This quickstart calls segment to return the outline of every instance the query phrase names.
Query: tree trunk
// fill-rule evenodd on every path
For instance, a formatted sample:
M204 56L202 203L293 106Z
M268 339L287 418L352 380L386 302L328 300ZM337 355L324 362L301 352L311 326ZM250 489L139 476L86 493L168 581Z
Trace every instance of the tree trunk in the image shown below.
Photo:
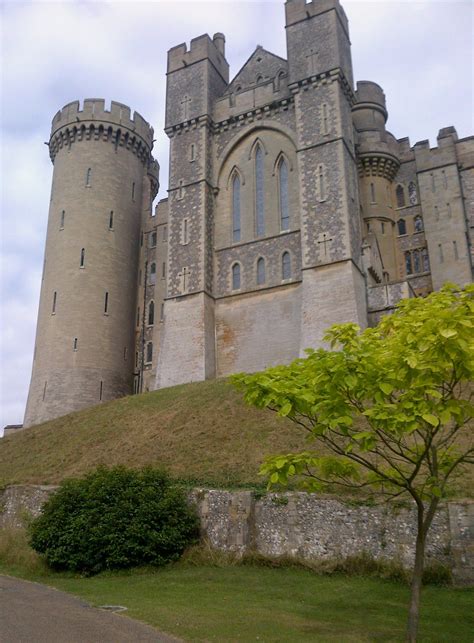
M411 585L411 591L407 629L407 634L406 638L409 643L416 643L418 630L420 599L424 566L424 561L426 541L427 534L432 523L439 502L439 498L433 498L426 513L426 517L424 517L424 506L421 500L416 499L417 509L417 534L416 543L415 560Z
M410 643L415 643L417 639L421 588L424 564L425 542L425 538L423 526L418 519L418 527L416 543L415 561L411 585L411 592L409 610L407 629L407 641Z

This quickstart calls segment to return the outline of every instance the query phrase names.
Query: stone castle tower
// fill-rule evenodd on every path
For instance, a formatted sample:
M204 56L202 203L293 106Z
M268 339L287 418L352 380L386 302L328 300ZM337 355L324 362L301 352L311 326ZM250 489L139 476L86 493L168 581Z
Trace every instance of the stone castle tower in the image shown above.
M440 130L437 149L424 140L412 147L407 139L397 139L385 129L388 116L383 89L367 80L354 85L347 18L338 0L286 0L287 60L258 47L230 83L223 34L205 35L169 50L165 130L170 140L169 192L152 213L149 205L157 190L157 167L151 158L152 131L137 114L131 122L125 108L113 102L110 114L99 101L86 101L82 112L74 102L55 117L50 147L55 167L34 367L25 423L31 424L129 392L130 385L137 392L289 362L320 343L328 325L351 320L365 327L389 312L400 298L427 294L449 280L462 284L472 281L472 237L474 221L474 137L459 140L453 126ZM80 268L82 247L86 264Z
M26 426L78 409L130 393L133 374L136 286L142 217L148 215L158 188L158 166L151 156L153 130L138 113L132 119L129 107L113 102L110 111L105 110L104 100L85 100L82 111L76 101L66 106L53 118L49 149L54 167L33 370L25 417Z

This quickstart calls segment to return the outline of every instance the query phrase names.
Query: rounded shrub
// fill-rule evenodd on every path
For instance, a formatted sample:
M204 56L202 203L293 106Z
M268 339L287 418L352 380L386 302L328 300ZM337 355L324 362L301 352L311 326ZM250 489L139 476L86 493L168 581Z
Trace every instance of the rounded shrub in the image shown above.
M81 479L71 479L64 482L57 491L45 504L41 515L30 526L30 544L37 552L43 554L49 567L91 574L106 570L126 568L142 565L161 565L178 559L186 547L197 540L198 524L196 515L188 505L183 493L173 485L170 479L164 472L150 468L135 470L119 467L108 469L101 467Z

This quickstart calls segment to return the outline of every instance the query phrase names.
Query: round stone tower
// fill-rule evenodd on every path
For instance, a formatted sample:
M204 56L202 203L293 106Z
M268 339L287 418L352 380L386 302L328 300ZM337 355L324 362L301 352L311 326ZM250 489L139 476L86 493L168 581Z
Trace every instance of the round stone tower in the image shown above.
M87 99L81 111L78 100L67 105L53 118L49 149L54 168L32 376L24 421L27 427L131 392L134 367L134 334L138 261L142 215L144 210L148 211L158 188L158 167L152 157L153 129L136 111L132 119L129 107L114 101L108 111L103 100Z
M396 236L395 225L396 221L394 204L395 198L393 180L400 166L400 162L397 156L397 142L391 133L386 131L385 124L388 117L384 92L378 84L368 81L358 81L356 95L357 101L353 107L353 121L358 133L358 158L360 185L360 195L366 235L370 233L375 236L384 260L384 278L390 280L398 277L395 240Z

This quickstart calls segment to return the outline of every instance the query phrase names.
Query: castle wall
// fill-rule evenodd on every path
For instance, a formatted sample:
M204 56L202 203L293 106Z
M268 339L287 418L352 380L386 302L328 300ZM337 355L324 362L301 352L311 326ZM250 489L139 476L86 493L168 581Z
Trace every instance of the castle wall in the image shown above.
M216 322L217 376L226 376L232 373L244 371L255 372L277 364L288 363L299 356L299 334L301 307L301 287L299 283L250 293L246 295L237 295L216 300Z

